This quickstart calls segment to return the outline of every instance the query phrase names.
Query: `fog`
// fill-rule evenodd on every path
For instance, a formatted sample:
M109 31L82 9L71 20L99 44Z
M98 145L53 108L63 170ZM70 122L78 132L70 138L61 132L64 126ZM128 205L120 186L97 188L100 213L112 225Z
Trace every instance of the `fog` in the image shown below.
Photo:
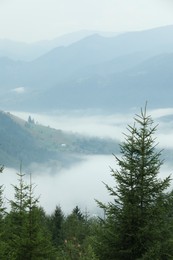
M58 112L54 112L47 114L41 114L25 112L11 111L11 113L27 121L29 114L37 123L57 129L60 129L65 131L69 131L75 133L79 133L84 135L91 136L115 138L121 141L123 137L122 133L125 129L127 124L133 122L133 113L123 114L103 114L95 112L95 113L87 111L77 111L69 112L65 111Z
M59 172L55 172L50 166L45 164L44 167L40 165L35 165L32 169L32 181L36 186L34 192L36 197L39 197L39 204L45 209L46 213L51 214L54 210L56 205L60 206L65 214L69 214L75 206L79 206L83 212L87 212L90 216L95 215L102 215L102 210L98 208L97 204L94 199L96 199L102 202L106 203L112 200L104 184L105 183L112 187L116 186L114 179L111 175L110 167L114 169L118 169L114 156L86 156L83 161L67 169L63 169ZM9 209L10 207L8 201L9 200L14 198L14 189L12 185L18 184L18 180L17 171L13 169L5 168L1 176L1 183L4 184L4 193L6 200L5 206ZM162 179L173 173L173 166L165 163L161 168L159 175ZM27 171L24 180L29 184L29 175Z
M107 156L103 155L89 155L87 156L83 156L81 161L66 168L59 170L58 167L47 164L41 165L34 164L30 167L32 174L32 181L37 185L35 192L36 196L40 196L40 206L41 204L48 214L54 211L56 205L60 205L62 209L66 214L70 213L77 204L83 212L87 211L91 214L101 214L100 210L97 206L95 199L99 200L103 202L107 202L111 199L103 183L106 183L112 187L116 185L110 171L110 167L117 169L115 158L111 155ZM66 113L38 114L15 112L12 113L22 118L27 120L29 115L40 123L55 128L91 136L108 137L116 138L121 142L124 138L123 132L127 132L127 125L133 123L134 113L122 114L100 115L102 114L79 113L79 111L74 113ZM149 110L148 114L151 114L155 124L159 123L156 133L156 140L159 144L159 148L166 148L173 149L173 121L171 117L173 114L173 108L168 109ZM1 178L1 183L4 184L4 194L10 200L13 196L13 189L11 184L17 183L16 176L16 170L12 169L4 169ZM173 173L173 165L169 165L166 161L160 170L160 177L164 177L172 173ZM29 172L26 172L27 176Z
M126 133L127 125L133 124L135 114L141 113L139 109L133 108L127 113L105 114L101 113L85 111L81 111L65 112L64 111L58 112L54 112L47 114L41 114L25 112L12 111L11 113L27 121L29 115L37 122L44 125L49 126L54 128L81 134L89 136L95 136L103 138L105 137L114 138L120 142L124 140L124 133ZM159 124L158 125L156 133L157 140L160 148L166 148L173 149L173 108L161 108L159 109L148 110L148 115L152 116L155 125Z
M91 214L97 214L100 212L95 201L97 199L103 202L107 202L109 197L107 191L103 183L104 182L112 186L115 184L113 178L110 174L110 165L112 168L115 164L114 156L85 156L81 162L73 166L68 169L63 169L60 171L55 172L55 168L52 169L50 165L44 165L44 167L40 165L34 165L32 168L32 182L36 185L35 194L36 196L40 196L40 205L43 206L46 212L50 213L54 210L56 205L60 205L65 213L70 213L74 207L78 205L83 212L87 210ZM1 176L1 181L4 185L4 191L5 197L9 199L13 199L14 192L11 184L15 185L18 183L17 180L16 170L7 168L3 172ZM29 174L26 173L25 179L28 184L29 181ZM6 205L9 209L8 203Z

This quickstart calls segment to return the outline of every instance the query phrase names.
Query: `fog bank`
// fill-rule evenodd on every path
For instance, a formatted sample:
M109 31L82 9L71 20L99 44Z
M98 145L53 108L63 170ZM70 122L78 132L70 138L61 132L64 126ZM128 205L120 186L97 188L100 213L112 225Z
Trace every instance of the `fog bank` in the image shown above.
M56 129L59 129L89 136L94 136L104 138L112 138L117 140L120 142L124 140L124 136L123 133L127 133L127 125L132 125L134 121L135 113L140 114L140 109L133 108L127 113L121 113L109 114L99 113L96 111L91 112L85 111L65 111L54 112L47 114L41 114L25 112L12 111L13 114L20 117L26 121L30 115L37 122L46 126L49 126ZM160 108L158 109L148 110L146 114L151 115L154 120L154 125L158 124L156 134L157 140L160 148L164 148L173 149L173 108Z
M40 205L49 213L53 212L56 205L60 205L65 213L70 213L74 207L78 205L82 211L86 211L86 210L92 214L97 214L99 211L96 204L95 199L105 202L109 200L108 193L103 183L104 182L112 186L114 183L113 179L110 174L110 170L109 166L113 167L115 163L113 156L86 156L83 161L78 164L74 165L70 168L55 172L55 169L53 169L48 165L44 168L44 172L42 171L42 167L38 165L33 169L32 174L32 182L36 184L35 195L40 197ZM17 182L16 170L12 169L5 169L1 176L1 183L4 184L4 193L6 198L12 199L14 194L12 184L16 184ZM29 182L29 176L26 176L26 182Z
M34 164L31 168L33 182L38 186L35 191L37 196L40 196L40 203L49 214L54 210L56 205L60 205L65 213L70 213L77 204L83 212L87 210L91 214L96 214L100 212L96 204L95 199L105 202L110 201L110 197L103 183L104 182L111 186L115 186L115 182L111 176L109 166L116 169L116 163L114 158L112 155L108 156L102 155L92 155L88 156L83 156L81 161L68 168L59 170L55 165L53 166L46 163L43 165L38 165ZM16 115L26 120L27 120L29 115L38 123L58 129L92 136L117 138L120 142L125 139L123 133L127 133L126 129L128 124L133 124L134 114L117 114L113 115L89 114L83 112L71 113L52 113L52 115L26 113L18 112L12 112ZM158 123L159 124L156 132L156 140L159 144L159 149L166 148L173 149L173 109L171 108L148 111L148 114L151 115L154 120L154 125ZM5 185L5 196L10 200L13 196L13 191L11 184L16 183L16 170L12 169L4 169L4 172L1 176L1 183ZM173 165L169 165L165 162L161 170L160 176L163 177L173 173Z
M109 195L107 190L104 185L103 182L112 187L116 187L116 183L111 175L110 168L118 169L114 156L86 156L81 162L67 169L59 171L49 165L44 165L44 172L42 166L36 165L32 170L32 182L36 185L35 194L36 196L40 196L40 205L44 208L47 213L52 213L57 205L60 205L63 211L67 214L71 212L74 207L78 205L84 213L86 210L91 215L96 214L100 214L103 212L97 206L95 199L96 199L102 202L108 202L112 199ZM6 168L1 175L1 184L4 184L4 194L7 199L13 199L14 191L11 184L15 185L17 182L16 170ZM159 177L164 178L173 172L173 167L165 163L161 168ZM25 177L27 184L29 181L29 175ZM6 205L9 208L8 202Z

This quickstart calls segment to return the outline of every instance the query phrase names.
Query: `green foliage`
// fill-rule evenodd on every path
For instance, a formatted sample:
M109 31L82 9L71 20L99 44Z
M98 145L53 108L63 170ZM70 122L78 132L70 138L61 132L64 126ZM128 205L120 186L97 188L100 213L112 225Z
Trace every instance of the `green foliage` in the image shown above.
M146 115L146 110L141 110L141 114L136 116L134 125L128 127L129 134L125 134L125 142L120 146L122 158L115 157L119 167L116 171L112 169L112 175L116 183L116 187L112 188L107 185L105 185L110 195L113 196L113 201L105 205L98 201L98 204L105 212L106 219L102 221L97 245L97 252L100 258L98 259L129 259L141 259L149 253L151 259L159 259L158 256L162 247L162 243L163 237L169 238L169 233L165 223L167 211L168 197L165 192L170 184L170 175L162 181L158 176L160 167L162 164L160 157L161 153L156 151L155 146L155 139L152 137L156 130L151 117ZM156 258L156 251L158 254Z
M19 175L18 185L13 185L15 192L14 196L14 200L10 201L11 206L11 210L6 220L8 227L8 231L9 251L7 255L8 259L30 260L31 259L53 259L54 254L54 250L51 244L50 236L48 230L44 224L43 219L43 212L38 206L38 198L35 198L34 193L34 188L35 188L30 179L30 184L25 184L24 179L24 174L20 171Z
M63 212L62 213L61 207L56 206L54 213L48 218L48 224L50 231L52 235L52 241L54 246L58 247L62 245L64 241L64 237L62 228L64 223L65 218Z
M62 226L61 231L63 234L63 243L58 248L58 253L57 251L58 259L70 260L74 259L75 260L81 259L79 260L95 260L97 259L94 252L91 241L90 236L91 238L91 224L86 215L83 214L78 206L77 206L73 209L72 213L65 218Z
M79 206L75 207L70 215L68 215L64 223L63 230L65 239L68 240L74 239L75 237L75 241L79 241L79 243L81 243L85 237L85 235L87 231L87 220L86 222L84 216L82 213L78 207Z
M7 242L5 238L6 238L6 226L5 222L6 214L6 208L4 206L4 199L3 195L4 191L3 185L0 185L0 259L4 260L6 259L5 257L8 251L8 246ZM3 167L1 165L0 167L0 173L4 172L3 171Z
M14 191L14 199L10 201L11 208L9 214L5 211L3 195L3 185L0 186L0 259L5 260L42 260L46 259L51 260L133 260L148 260L152 259L163 260L173 260L173 191L168 192L167 189L170 184L170 175L162 180L159 177L160 168L162 164L161 156L161 152L157 151L154 136L156 129L150 116L147 116L146 110L141 110L141 114L135 117L135 122L133 126L128 126L128 134L125 134L125 141L120 145L121 157L115 156L117 164L117 170L111 169L112 175L115 181L115 187L111 187L105 184L108 191L113 199L107 204L98 201L98 205L104 210L104 219L100 218L90 218L87 213L83 213L77 205L69 215L65 216L59 205L52 214L47 216L43 208L39 207L39 198L35 197L35 190L36 186L32 183L31 176L29 184L25 182L25 176L20 169L18 175L18 185L13 185ZM0 167L1 173L4 167ZM36 124L31 127L34 128Z

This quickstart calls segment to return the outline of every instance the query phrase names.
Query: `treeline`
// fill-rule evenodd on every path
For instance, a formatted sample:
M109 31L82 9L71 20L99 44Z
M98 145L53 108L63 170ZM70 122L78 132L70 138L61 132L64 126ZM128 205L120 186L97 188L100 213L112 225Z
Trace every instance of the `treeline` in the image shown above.
M39 206L39 198L35 197L34 193L35 185L30 181L28 185L24 180L24 175L20 171L18 174L18 184L13 186L14 190L14 199L9 201L11 208L9 212L7 212L4 206L3 195L3 186L0 187L0 259L18 260L45 259L51 260L58 259L97 259L92 246L92 242L94 235L94 231L98 224L98 220L95 218L90 218L87 213L83 214L77 205L70 214L66 216L62 211L60 206L57 206L51 215L47 215L42 207ZM1 172L4 170L1 167Z
M146 260L169 260L173 259L173 192L170 188L171 182L171 176L166 177L162 180L159 175L161 166L163 162L160 158L161 153L156 150L155 138L153 138L156 128L153 124L153 120L146 114L146 107L140 114L135 117L135 121L133 126L128 126L128 131L125 135L125 140L120 146L121 157L114 156L118 166L116 170L111 169L112 176L115 180L115 184L113 188L105 184L106 188L113 199L107 204L97 201L98 206L104 210L104 218L94 217L90 217L87 212L83 213L77 205L70 214L66 216L62 211L60 206L57 206L51 215L47 215L44 210L39 205L39 198L35 197L34 193L35 187L31 180L29 184L25 183L22 172L18 173L18 184L14 186L14 199L9 201L11 208L8 214L3 206L3 186L0 187L0 259L8 260L35 260L39 259L56 260Z

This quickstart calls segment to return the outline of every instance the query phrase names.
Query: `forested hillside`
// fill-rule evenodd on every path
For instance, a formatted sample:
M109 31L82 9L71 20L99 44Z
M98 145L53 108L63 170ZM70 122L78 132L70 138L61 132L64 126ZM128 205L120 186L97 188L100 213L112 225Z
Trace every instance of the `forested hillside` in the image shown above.
M34 122L29 116L28 121L25 121L12 115L12 114L0 111L0 161L2 165L6 166L17 167L18 169L21 162L25 167L34 162L49 162L50 160L54 160L58 163L63 166L67 165L78 159L78 154L110 154L117 151L117 144L115 140L110 139L106 139L94 138L68 132L64 132L60 130L53 129L48 126L47 127Z

